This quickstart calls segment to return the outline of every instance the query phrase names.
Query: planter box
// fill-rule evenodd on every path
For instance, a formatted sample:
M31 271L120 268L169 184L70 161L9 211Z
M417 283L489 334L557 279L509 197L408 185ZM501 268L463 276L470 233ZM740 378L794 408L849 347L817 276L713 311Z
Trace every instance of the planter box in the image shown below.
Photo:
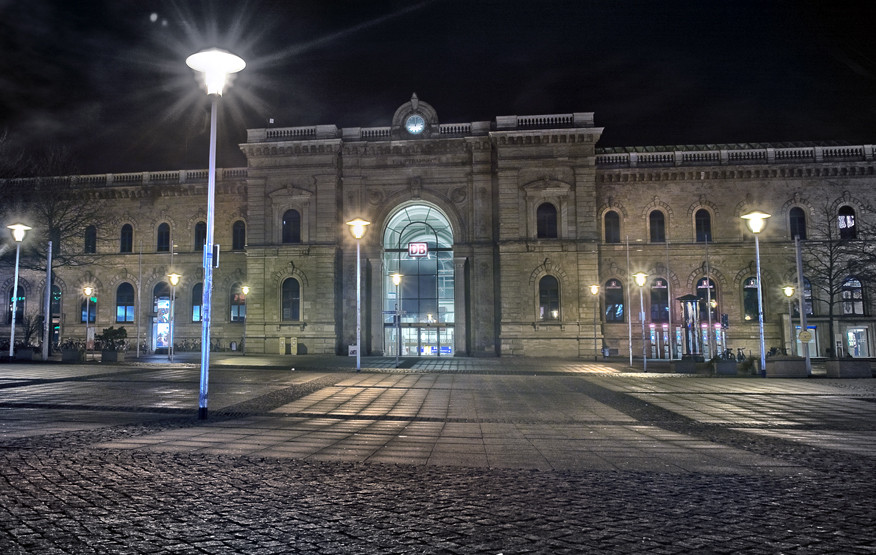
M779 378L807 378L808 376L805 363L805 359L799 358L791 358L787 359L777 358L767 358L766 363L766 377Z
M123 362L125 359L125 351L113 351L105 350L101 352L101 362Z
M672 371L678 373L689 374L693 374L697 372L698 365L696 360L692 358L685 358L681 360L673 361L670 366Z
M737 362L734 360L719 360L713 364L714 370L715 375L731 375L735 376L737 373Z
M873 377L870 360L845 359L840 360L828 360L826 363L827 373L827 377L834 378L869 378Z
M62 362L78 363L84 361L84 351L76 350L61 350L61 358Z
M22 348L15 352L14 355L15 360L28 361L33 361L35 353L31 348Z

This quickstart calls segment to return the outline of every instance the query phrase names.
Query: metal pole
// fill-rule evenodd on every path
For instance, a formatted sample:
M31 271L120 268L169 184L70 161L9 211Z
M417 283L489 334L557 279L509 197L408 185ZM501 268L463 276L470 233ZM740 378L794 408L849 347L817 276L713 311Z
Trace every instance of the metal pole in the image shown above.
M789 354L794 355L796 350L794 335L794 330L792 308L792 298L788 296L789 320L789 339L790 345Z
M632 368L633 364L632 332L632 322L631 315L627 313L628 325L629 362L629 364ZM630 266L629 239L628 235L625 237L626 243L626 252L627 264L626 275L629 276L631 271ZM628 277L626 281L627 287L627 307L629 310L631 303L631 284Z
M594 362L598 362L598 341L597 314L599 311L599 297L598 292L594 297L595 304L594 309L593 323L594 333Z
M397 346L396 367L400 366L399 365L399 361L401 352L402 345L401 338L401 311L400 288L400 279L398 284L396 286L396 313L397 335Z
M217 115L218 94L212 94L209 157L208 190L207 231L203 257L204 277L201 318L202 322L201 345L201 362L198 419L208 419L208 390L210 347L211 299L213 276L213 253L215 189L216 157Z
M14 275L13 294L13 302L11 320L10 342L9 349L9 358L11 361L14 357L14 344L17 304L17 297L19 273L20 246L21 241L16 241L16 255Z
M357 239L356 292L357 305L356 322L356 371L361 372L361 280L360 257L360 249L361 239Z
M170 316L170 340L168 349L169 353L169 360L172 364L174 357L174 329L175 307L175 285L171 284Z
M640 316L642 331L643 355L643 371L647 373L647 346L646 342L645 321L645 315L643 301L643 292L644 284L640 288Z
M761 377L766 377L765 361L766 357L764 335L762 287L761 269L758 234L755 234L756 258L757 274L758 308L759 335L760 349L760 358L761 366L760 371Z
M89 343L88 344L90 317L90 295L87 295L86 302L87 302L86 307L87 308L86 313L86 349ZM91 360L93 360L93 346L91 347L92 355Z
M141 310L142 306L141 297L142 271L142 241L139 242L138 267L138 275L137 298L137 309L136 313L137 325L137 358L140 359L141 319Z
M797 269L797 281L800 322L801 331L808 331L807 320L807 316L804 305L804 299L805 291L802 267L802 256L799 236L795 236L796 263ZM801 341L807 371L807 375L811 376L811 361L809 347L809 341Z
M706 238L706 278L707 300L707 320L708 324L707 341L709 352L709 358L713 358L715 355L714 349L712 345L713 332L712 323L711 286L710 269L709 246L709 237L707 233Z
M666 267L667 299L668 323L668 335L667 339L669 348L668 352L669 360L673 360L673 346L675 342L675 336L672 324L672 304L671 283L669 263L669 242L667 239L666 244Z
M45 308L44 313L44 334L42 350L42 358L44 361L48 360L50 351L49 347L50 343L51 314L52 272L52 241L48 241L46 280Z
M244 332L242 341L241 352L242 356L245 356L246 352L246 346L247 324L247 312L248 294L244 294Z

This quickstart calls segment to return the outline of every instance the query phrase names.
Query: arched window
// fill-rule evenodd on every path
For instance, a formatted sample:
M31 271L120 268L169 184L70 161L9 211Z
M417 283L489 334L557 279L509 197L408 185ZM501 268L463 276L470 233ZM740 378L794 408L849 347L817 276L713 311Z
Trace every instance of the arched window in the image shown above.
M133 245L133 229L130 224L126 224L122 226L120 234L120 253L131 253Z
M803 209L799 207L793 207L789 212L789 227L791 238L799 237L799 239L804 240L806 239L806 222L805 213Z
M80 323L96 323L97 305L97 297L93 292L91 297L83 297L81 303Z
M651 283L650 297L651 319L652 322L667 322L669 319L668 284L666 280L661 278L656 278Z
M711 223L711 216L707 209L699 209L695 214L695 219L696 241L699 242L712 242Z
M169 252L170 248L170 227L168 223L163 223L158 226L157 235L156 250L159 252Z
M537 207L537 238L558 238L557 225L557 211L555 206L550 203L543 203Z
M192 322L201 322L201 310L203 298L203 283L197 283L192 289L192 294L191 299L192 303Z
M119 285L116 294L116 323L130 323L134 322L135 312L135 295L133 286L127 282Z
M88 225L85 230L84 243L84 252L87 254L92 254L96 253L97 234L96 227L92 225Z
M559 297L559 286L558 281L554 276L546 275L539 282L539 320L558 320L560 316L559 310L560 306Z
M18 298L15 312L17 325L18 327L23 321L23 317L25 313L26 293L21 281L19 279L17 292ZM10 287L7 294L8 302L6 323L11 325L13 302L14 287Z
M205 222L196 222L194 229L194 252L202 252L206 243L207 230L207 226Z
M661 243L666 241L665 233L665 217L662 211L654 210L649 213L649 222L650 242L655 243Z
M841 206L838 212L838 223L840 239L856 239L856 227L855 212L853 208L849 206Z
M246 228L244 222L240 220L233 222L232 231L232 250L242 250L245 248L246 240Z
M807 316L814 315L814 312L811 283L805 276L803 279L804 286L803 297L803 306ZM796 298L792 304L793 316L795 318L799 318L799 304Z
M758 321L758 286L756 277L749 277L743 281L743 319L746 321Z
M230 298L230 322L244 322L246 317L246 298L242 290L242 287L240 283L236 283L231 287Z
M623 322L625 317L624 314L624 293L622 283L616 279L611 279L606 282L604 287L605 297L605 322Z
M856 277L850 277L844 283L841 290L842 302L843 315L864 315L864 310L863 295L861 282Z
M301 217L299 211L292 209L294 210L288 210L283 214L282 229L282 243L301 243Z
M293 278L288 278L283 282L282 289L282 296L281 315L283 321L300 321L300 286L298 281Z
M696 294L699 299L700 321L704 323L708 322L709 316L708 307L711 306L711 320L713 323L719 320L717 293L717 289L713 280L703 277L697 282L696 289Z
M620 218L617 212L613 211L608 211L604 217L604 223L605 243L620 243L620 238L621 234L620 229Z

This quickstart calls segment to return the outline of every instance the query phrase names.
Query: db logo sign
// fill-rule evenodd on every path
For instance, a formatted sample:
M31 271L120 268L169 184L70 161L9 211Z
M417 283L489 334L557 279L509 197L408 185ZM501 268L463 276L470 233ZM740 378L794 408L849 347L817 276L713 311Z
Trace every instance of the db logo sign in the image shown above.
M428 248L427 243L423 242L411 242L408 246L408 255L411 257L428 257Z

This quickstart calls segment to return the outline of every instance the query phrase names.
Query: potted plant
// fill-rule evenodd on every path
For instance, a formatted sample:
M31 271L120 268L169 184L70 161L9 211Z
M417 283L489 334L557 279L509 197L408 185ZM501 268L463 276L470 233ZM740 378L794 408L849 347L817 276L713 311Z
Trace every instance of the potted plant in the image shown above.
M62 358L62 362L80 362L84 361L85 345L82 341L71 338L66 338L60 345L61 354Z
M119 362L124 361L125 355L127 348L127 333L124 327L115 328L115 327L104 328L101 334L97 335L96 339L100 341L101 347L102 362Z

